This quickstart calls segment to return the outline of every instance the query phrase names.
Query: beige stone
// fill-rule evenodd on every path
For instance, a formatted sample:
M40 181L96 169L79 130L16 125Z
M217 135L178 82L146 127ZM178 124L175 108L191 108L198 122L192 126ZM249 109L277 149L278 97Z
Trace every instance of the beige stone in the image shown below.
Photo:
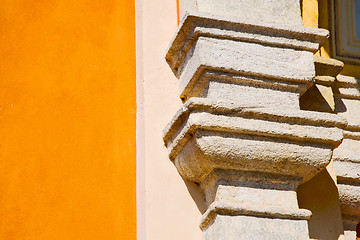
M297 203L296 188L301 182L306 181L314 176L330 162L333 148L340 144L343 136L340 128L346 127L346 122L335 115L295 110L284 110L263 108L248 106L233 101L202 98L191 98L184 105L164 131L164 140L169 150L169 154L180 174L187 180L199 183L205 194L208 209L203 216L201 227L204 231L204 239L216 239L221 228L226 227L215 219L223 218L222 215L232 215L228 220L240 224L255 224L253 217L260 218L269 226L273 224L272 218L280 218L279 223L282 227L278 229L268 228L270 236L278 236L284 238L291 236L283 232L288 222L303 230L307 229L306 221L311 215L310 211L299 209ZM228 239L235 239L241 228L228 232ZM300 239L307 239L307 231L301 231L301 235L293 233ZM243 215L250 216L252 220L245 220ZM244 232L244 239L249 233Z
M207 209L203 215L200 226L205 240L225 239L229 240L242 239L308 239L307 222L311 215L309 210L299 208L296 191L298 185L311 179L327 166L331 160L333 151L343 140L343 129L347 126L347 122L337 115L300 110L299 96L314 85L315 77L315 68L313 54L328 35L328 31L302 27L299 11L299 1L262 1L261 7L255 7L253 1L209 1L204 5L202 0L184 1L180 2L180 7L185 4L194 11L185 15L165 56L170 67L179 80L181 98L185 103L165 129L163 134L165 144L169 151L169 155L181 176L186 180L199 184L205 196ZM277 4L283 4L287 12L280 8L274 9ZM270 18L264 17L265 12L269 14ZM293 231L287 230L290 225Z
M300 108L303 110L307 110L325 112L335 112L335 103L333 89L336 80L336 76L340 73L344 65L343 63L337 60L329 58L314 56L315 70L316 74L315 79L315 84L306 91L300 98Z
M290 108L299 108L299 95L312 85L315 73L312 53L318 49L319 45L326 37L328 33L326 30L316 30L302 27L290 28L268 25L255 25L250 22L236 22L232 19L221 17L214 18L210 15L187 15L167 52L166 59L173 71L180 78L180 97L185 101L191 97L203 97L221 99L228 99L255 104L261 106L285 105Z
M339 75L335 84L334 94L337 105L337 113L347 119L348 123L344 129L344 139L342 143L334 152L334 164L337 175L337 179L340 199L341 209L343 216L344 227L346 240L354 239L356 232L356 226L360 221L360 139L360 96L359 91L360 87L359 83L359 79Z
M298 0L279 0L275 1L267 0L224 0L220 1L216 0L180 0L180 17L183 18L187 11L215 14L221 16L240 17L244 19L250 19L262 23L270 22L276 24L283 25L285 24L290 25L301 26L302 24L300 10L300 5Z
M249 106L243 106L236 102L191 98L176 115L164 132L164 140L169 150L170 158L174 160L180 172L188 180L199 182L214 169L219 167L223 164L229 169L252 171L258 170L260 165L262 171L267 172L290 175L308 179L315 175L318 170L325 167L330 160L332 149L340 144L343 136L339 127L347 124L336 116L323 113L315 113L303 111L296 111L256 108Z

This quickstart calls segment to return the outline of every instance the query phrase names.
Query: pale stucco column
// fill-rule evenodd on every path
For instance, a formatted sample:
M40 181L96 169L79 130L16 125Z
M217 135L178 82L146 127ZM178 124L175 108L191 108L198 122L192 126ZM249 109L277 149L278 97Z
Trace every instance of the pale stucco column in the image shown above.
M334 93L336 102L336 109L339 115L343 115L347 119L348 123L344 130L344 139L342 143L334 152L334 164L337 177L341 208L343 219L345 235L346 240L356 239L356 225L360 223L360 88L359 79L352 77L343 76L339 75L335 84L335 89Z
M313 54L329 33L325 30L302 27L299 2L295 0L267 1L230 0L222 1L185 0L180 2L180 6L189 6L190 11L186 13L167 52L166 59L174 74L179 78L180 96L185 103L164 131L164 141L169 151L170 158L183 178L199 184L206 197L207 210L204 214L200 225L205 240L266 239L309 239L307 222L312 212L298 207L296 189L299 184L310 179L327 166L331 159L333 149L340 144L343 136L341 130L347 123L334 114L300 111L299 96L314 84L315 71Z

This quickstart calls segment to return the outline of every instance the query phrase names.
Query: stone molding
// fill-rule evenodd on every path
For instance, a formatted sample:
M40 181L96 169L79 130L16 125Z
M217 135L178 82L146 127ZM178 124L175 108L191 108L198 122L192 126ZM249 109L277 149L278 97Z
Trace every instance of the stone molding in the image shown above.
M187 12L171 42L166 54L166 60L176 76L178 76L179 66L188 52L200 36L232 40L257 43L270 46L283 47L310 51L314 53L318 50L320 45L328 38L329 32L324 29L316 29L307 27L293 26L290 27L271 24L259 24L255 22L241 20L234 17L219 16L210 14Z
M328 37L328 31L323 29L315 29L303 27L281 27L270 24L259 25L249 22L240 22L233 18L221 17L209 14L188 13L183 20L166 54L166 60L176 76L180 78L180 96L185 100L196 95L190 94L196 84L201 88L205 87L197 83L209 72L221 72L224 78L236 81L244 81L248 83L259 84L255 81L264 83L271 80L274 88L279 81L280 87L289 87L298 92L303 92L312 84L314 72L313 56L310 52L316 52L320 45ZM273 62L275 55L278 60Z
M179 9L181 20L187 12L209 13L221 16L234 17L238 20L244 19L253 21L260 25L262 24L271 23L275 25L302 26L300 2L299 0L275 0L277 1L269 0L228 0L224 1L212 0L179 0L180 9Z
M342 132L339 127L344 127L347 123L337 116L321 113L291 110L281 110L241 106L238 102L219 101L211 99L191 98L184 105L175 116L172 121L164 131L164 141L169 150L169 157L177 164L176 158L191 139L195 139L196 150L199 154L207 156L208 161L204 160L200 163L194 163L194 165L202 164L201 172L195 172L195 166L189 167L184 167L184 158L178 168L185 178L192 181L200 182L212 169L222 167L218 165L223 163L230 169L253 171L261 163L260 159L267 157L269 162L263 163L264 171L304 177L306 179L310 178L320 169L324 168L330 160L331 150L340 144L343 137ZM233 142L229 143L223 142L221 146L222 152L218 150L220 146L218 141L212 145L208 141L212 141L210 135L215 135L219 132L239 138L236 149L230 146ZM241 139L245 140L246 135L267 142L261 149L269 151L263 155L256 145L252 145L249 139L248 145L241 145ZM239 149L245 147L254 151L252 156L247 156L249 162L243 166L234 164L235 159L241 159L245 157ZM286 154L270 152L272 147L287 148ZM289 148L294 151L293 156L288 156ZM201 141L207 136L207 142ZM250 169L240 168L246 166ZM221 163L216 159L222 159ZM209 169L204 172L204 168ZM293 164L293 168L289 166Z
M338 114L343 116L348 122L344 129L344 139L342 143L334 152L334 163L337 179L340 203L343 219L345 234L346 239L355 239L356 231L356 226L360 221L360 118L359 120L360 98L360 80L356 78L339 75L335 84L335 90L334 95L339 107Z
M333 94L336 96L343 99L353 99L360 100L360 79L352 77L349 77L340 75L337 77L336 86L336 92Z
M300 26L281 26L277 24L252 22L232 17L219 16L196 12L185 16L167 52L166 59L171 68L180 81L180 97L185 103L163 132L163 138L171 159L182 177L187 180L198 183L205 196L207 208L200 225L204 233L204 240L213 240L258 239L309 239L307 224L312 212L298 207L296 189L299 184L309 180L326 167L331 160L333 149L341 144L343 137L343 129L348 124L344 119L334 114L305 111L300 110L299 97L315 83L315 70L313 54L328 35L328 31L321 29L313 29ZM266 226L259 236L259 224ZM289 233L289 226L294 229Z
M201 182L200 186L203 190L209 207L201 219L200 228L205 230L211 222L215 219L217 215L228 215L235 216L239 215L272 218L300 220L308 220L311 216L311 211L304 209L299 209L296 204L296 188L301 179L296 177L286 176L266 173L264 174L257 172L250 172L215 169ZM238 196L235 202L233 198L234 192ZM252 194L252 199L246 196ZM267 203L265 206L264 201Z
M316 73L315 79L315 83L318 84L326 86L333 86L339 73L341 72L344 66L344 63L335 59L316 56L314 56L315 69Z

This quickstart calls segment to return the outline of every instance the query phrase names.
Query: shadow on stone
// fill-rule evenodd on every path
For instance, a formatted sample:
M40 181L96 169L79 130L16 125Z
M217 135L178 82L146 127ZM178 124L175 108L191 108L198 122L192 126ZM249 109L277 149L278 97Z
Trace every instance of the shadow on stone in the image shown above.
M317 111L324 112L333 112L333 110L328 101L321 93L316 85L314 85L308 89L300 98L300 109L303 110ZM329 96L330 99L333 96Z
M335 112L340 113L346 112L347 110L347 109L342 99L337 97L335 99Z
M187 189L195 203L200 212L203 214L207 209L205 201L205 197L200 188L197 184L186 180L183 178L182 178L187 188Z

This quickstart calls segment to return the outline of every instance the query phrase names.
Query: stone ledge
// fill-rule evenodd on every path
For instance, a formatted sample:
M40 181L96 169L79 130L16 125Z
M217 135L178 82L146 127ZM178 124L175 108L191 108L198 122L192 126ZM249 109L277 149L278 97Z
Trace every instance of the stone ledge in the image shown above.
M335 59L322 57L316 56L314 56L314 61L315 65L316 75L321 76L328 76L335 77L340 73L344 66L344 63Z
M335 126L343 126L347 123L335 115L325 113L321 114L297 110L289 111L261 108L244 107L233 102L197 98L189 100L180 110L164 132L164 140L169 150L169 155L184 178L192 181L199 182L215 168L249 171L259 171L278 174L284 174L301 177L305 181L313 176L330 162L332 149L340 144L343 136L341 130Z
M337 80L335 83L335 87L334 96L346 99L349 99L360 100L360 79L353 77L351 77L340 75L337 76Z
M239 207L238 204L234 204L234 205L217 201L211 204L207 210L203 215L200 221L200 228L203 230L212 222L217 215L232 215L230 216L240 215L259 216L269 218L289 219L298 220L309 220L312 214L311 211L304 209L293 210L285 209L277 209L270 207L267 209L260 209L256 207L251 207L247 206L245 207Z
M342 183L338 184L339 191L339 195L341 206L341 210L343 215L352 216L360 220L360 193L359 195L360 189L360 184L356 185L354 185L340 184Z
M281 27L277 25L262 23L250 22L246 22L242 19L237 19L233 17L218 16L210 14L187 13L181 23L167 51L166 60L175 74L179 77L179 66L192 46L200 36L205 36L215 38L228 39L247 42L261 43L263 45L282 47L305 50L313 52L316 52L321 44L328 36L329 32L324 29L318 29L303 27Z
M191 111L204 110L210 113L223 114L221 115L229 114L232 116L251 116L265 120L271 120L279 122L286 122L290 124L302 123L315 126L319 126L345 128L347 125L347 121L343 118L337 115L326 113L296 110L263 108L259 108L250 104L244 104L232 101L198 98L190 98L177 112L173 118L163 131L163 137L165 144L169 141L181 125L181 123L187 118Z
M186 97L187 93L198 83L206 71L211 71L221 76L229 73L241 77L252 77L261 79L275 85L277 81L283 82L298 83L298 93L305 91L314 81L315 70L313 62L313 54L308 51L287 48L266 46L255 43L214 38L204 37L203 36L198 38L191 50L182 61L179 70L180 89L181 97ZM217 80L217 75L214 73L212 79ZM286 88L282 90L286 93ZM258 89L263 87L257 86ZM226 94L221 97L225 98ZM277 97L274 93L273 97Z

